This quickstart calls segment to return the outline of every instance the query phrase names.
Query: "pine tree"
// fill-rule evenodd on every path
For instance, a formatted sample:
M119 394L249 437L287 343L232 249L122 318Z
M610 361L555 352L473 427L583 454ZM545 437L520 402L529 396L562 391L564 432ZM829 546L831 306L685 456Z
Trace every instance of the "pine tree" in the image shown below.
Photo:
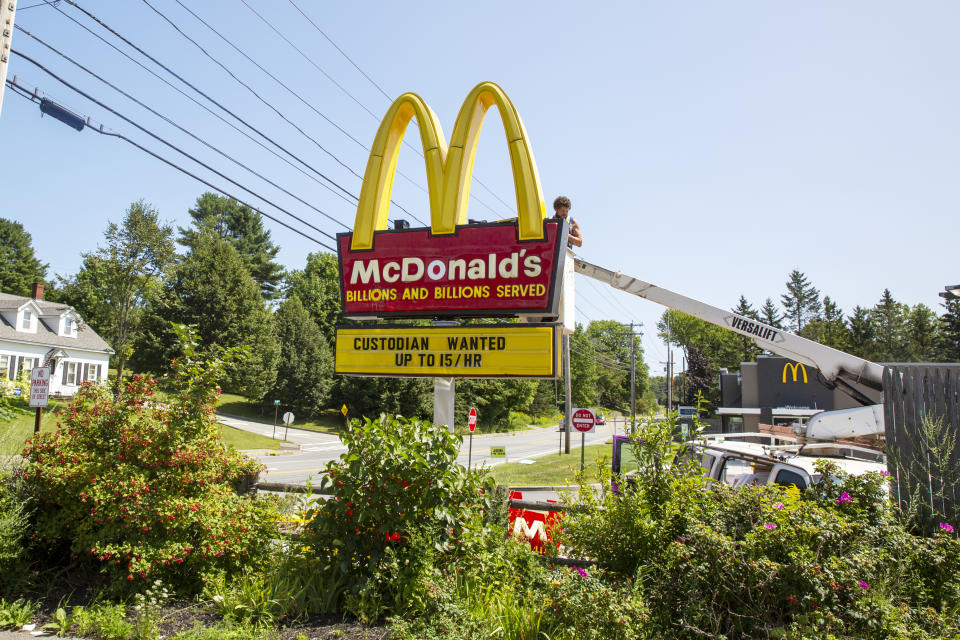
M933 310L921 303L914 306L908 310L905 323L906 337L906 360L912 362L936 362L938 357L938 349L941 342L939 320Z
M819 291L809 283L805 275L794 269L789 275L789 279L786 284L787 292L781 296L781 302L786 312L785 319L788 323L788 327L794 332L799 332L807 322L819 316L821 308Z
M28 297L32 295L32 284L45 281L48 265L41 262L35 257L31 235L25 231L21 223L0 218L0 292L10 294Z
M192 248L176 270L171 291L178 300L177 310L180 317L166 319L196 326L202 347L209 350L220 348L247 346L250 350L248 357L231 371L224 388L243 395L252 400L260 400L275 383L278 352L277 342L273 331L271 314L267 309L256 282L247 271L242 258L230 242L208 232L198 235L194 240Z
M280 350L276 381L269 397L281 400L282 405L292 407L307 415L313 415L328 405L333 379L333 359L327 341L298 298L294 296L284 301L274 314L274 326Z
M191 228L180 228L181 237L179 243L191 249L198 236L205 232L211 232L221 238L229 241L239 253L247 270L257 283L264 298L268 300L275 298L284 275L282 266L274 261L279 249L271 240L270 231L263 228L260 216L250 208L230 198L219 196L208 192L199 197L194 208L188 211L193 220Z
M782 322L783 316L779 311L772 299L767 298L764 303L759 312L759 320L768 325L778 328L783 328Z
M752 362L762 351L753 340L745 336L738 336L741 347L741 355L740 357L742 362ZM738 315L760 321L761 319L760 315L747 300L744 295L740 295L737 306L731 310Z
M811 320L798 334L821 344L844 351L848 351L850 347L850 331L842 312L838 305L831 300L829 296L825 296L823 302L823 312L822 317Z
M287 295L298 297L319 327L329 344L334 345L335 326L343 321L341 308L340 293L339 268L337 257L329 253L312 253L307 256L306 264L303 270L295 270L288 274L286 287Z
M859 357L872 360L876 351L875 342L875 332L870 316L870 310L856 305L847 320L850 334L850 353Z
M870 311L870 320L873 328L875 349L874 358L881 362L894 362L910 360L907 354L906 325L907 307L894 299L889 289L885 289L879 302Z
M945 312L940 316L940 331L938 355L938 360L945 362L960 362L960 299L945 299L942 304Z

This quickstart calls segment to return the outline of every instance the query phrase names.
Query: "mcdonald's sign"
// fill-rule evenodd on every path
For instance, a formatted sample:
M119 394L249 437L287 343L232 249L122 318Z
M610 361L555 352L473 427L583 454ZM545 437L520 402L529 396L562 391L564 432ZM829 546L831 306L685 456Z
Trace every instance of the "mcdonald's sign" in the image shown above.
M347 317L432 317L448 315L503 316L529 314L556 316L562 274L559 269L568 231L567 222L547 219L537 170L524 126L515 108L499 85L484 81L470 92L459 112L448 147L437 116L418 94L406 93L397 99L384 116L369 154L353 232L337 235L343 311ZM505 223L466 224L470 184L479 135L487 110L495 105L504 125L516 191L518 219ZM430 211L430 228L387 230L389 205L400 146L409 123L416 118L426 165Z
M793 382L798 382L798 369L802 376L803 384L808 382L807 372L804 363L798 363L786 362L782 371L782 383L787 383L788 370L792 371L792 378Z

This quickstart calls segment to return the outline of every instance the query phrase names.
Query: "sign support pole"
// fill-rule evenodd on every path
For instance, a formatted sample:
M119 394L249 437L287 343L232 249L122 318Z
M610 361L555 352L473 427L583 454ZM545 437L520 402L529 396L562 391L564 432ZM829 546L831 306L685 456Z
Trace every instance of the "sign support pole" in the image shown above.
M572 392L572 387L570 369L570 359L569 336L565 332L562 337L562 352L564 371L565 390L564 447L564 453L570 454L570 434L572 427L572 406L571 402Z
M275 415L274 419L273 430L272 439L275 439L275 435L277 423L278 409L279 405L275 403L274 405L275 407Z
M37 434L40 432L41 424L41 416L42 410L41 406L36 408L36 413L34 429L34 433Z
M583 473L585 465L585 433L581 431L581 473Z
M472 459L472 449L473 433L471 430L469 438L468 461L468 471L471 467Z

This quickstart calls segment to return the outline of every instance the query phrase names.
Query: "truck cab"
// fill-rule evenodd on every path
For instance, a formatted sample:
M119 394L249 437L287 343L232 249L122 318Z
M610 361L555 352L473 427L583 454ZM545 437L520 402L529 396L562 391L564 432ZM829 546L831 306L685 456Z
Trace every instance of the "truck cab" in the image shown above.
M845 472L855 475L886 470L886 464L879 452L858 447L841 447L833 443L830 451L815 447L805 452L805 447L795 446L787 447L749 442L691 442L682 444L672 464L685 460L698 464L704 476L712 481L725 483L734 488L766 484L777 484L783 486L795 486L803 490L820 481L822 476L816 469L816 461L825 459L834 462ZM639 464L633 452L628 436L614 436L612 470L615 476L621 473L629 486L639 470ZM614 480L613 491L618 493L620 488Z

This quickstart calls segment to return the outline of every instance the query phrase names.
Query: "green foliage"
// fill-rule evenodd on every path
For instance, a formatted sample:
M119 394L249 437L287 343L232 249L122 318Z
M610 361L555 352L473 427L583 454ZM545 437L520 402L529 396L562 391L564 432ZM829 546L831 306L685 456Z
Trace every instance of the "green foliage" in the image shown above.
M272 640L279 636L275 630L263 628L257 628L247 624L227 620L210 627L204 627L198 624L193 629L179 633L173 636L173 640Z
M37 610L37 604L23 598L19 598L10 602L0 597L0 629L19 629L23 626L31 622Z
M160 635L159 625L161 620L162 610L170 595L164 586L161 580L155 580L153 584L142 592L136 593L134 597L132 633L133 640L157 640Z
M31 235L25 231L22 224L0 217L0 292L27 297L32 296L32 285L37 282L44 282L48 266L37 259L34 253Z
M511 411L524 411L531 405L537 389L537 382L532 380L502 379L504 380L458 380L455 401L455 427L462 432L467 432L467 417L471 407L477 408L477 432L503 431L511 428L510 417Z
M334 345L336 325L343 322L340 298L339 266L335 254L325 253L309 253L304 269L290 272L287 278L287 295L291 297L295 296L299 298L318 326L329 344Z
M139 331L145 305L151 291L160 286L160 278L174 259L174 251L171 226L160 224L158 212L142 200L131 204L120 224L110 223L105 232L105 245L94 252L83 253L83 267L73 280L63 282L60 298L75 307L100 335L109 341L116 353L117 368L119 372L115 379L119 391L125 363L131 355L135 338Z
M180 228L180 243L194 251L202 235L211 233L227 241L236 249L242 260L246 271L253 277L265 299L275 299L284 274L282 266L274 261L280 248L271 241L270 231L263 228L261 219L258 213L232 199L207 192L199 197L194 208L189 211L193 224L192 228Z
M720 483L706 491L698 467L676 462L667 467L673 424L647 424L633 444L641 468L624 494L615 498L603 488L598 494L581 486L580 501L588 510L566 513L563 524L563 542L574 556L596 558L624 581L633 578L642 601L649 607L651 628L662 630L662 637L681 638L725 637L937 637L960 633L960 541L943 529L928 537L913 535L899 522L887 499L886 477L875 473L851 478L829 463L817 469L823 480L806 491L770 485L734 490Z
M74 633L83 636L90 636L107 640L127 640L133 636L133 626L125 620L126 610L125 605L119 603L97 602L87 607L74 607L72 615L74 624Z
M5 587L17 580L25 555L31 510L28 497L24 493L20 479L22 473L17 465L4 469L0 469L0 587Z
M430 570L435 554L449 552L462 543L467 526L489 498L491 487L481 496L482 483L479 477L456 464L460 439L444 427L413 419L383 415L378 420L352 420L341 436L349 450L337 461L329 463L321 485L330 489L333 496L307 515L311 520L304 538L322 570L343 578L343 605L363 619L372 620L385 613L402 611L416 604L411 600L421 575Z
M781 303L786 311L785 318L788 327L793 332L801 331L808 322L820 316L821 309L820 292L809 282L804 274L795 269L790 273L786 284L787 292L781 296Z
M271 389L276 378L278 348L272 325L271 312L266 308L256 283L247 271L241 256L230 242L208 232L197 235L191 242L191 250L178 266L169 285L171 295L162 299L160 310L166 320L196 326L202 349L209 353L232 347L249 346L250 352L247 359L228 370L224 388L252 399L260 399ZM175 354L167 353L168 360Z
M274 325L280 349L276 382L268 397L281 400L282 406L295 408L302 417L312 416L329 403L333 377L333 357L327 342L317 326L296 296L292 296L282 303L274 316Z
M36 501L37 517L32 533L36 542L50 546L67 545L73 554L85 556L119 582L159 578L191 588L202 574L216 569L233 572L266 560L266 546L274 532L271 503L237 495L233 487L261 468L259 464L222 445L213 414L217 380L223 373L225 360L235 359L235 352L215 360L200 359L188 334L184 333L185 356L178 361L170 380L175 390L164 404L155 401L153 380L135 377L116 398L104 389L86 384L78 393L58 432L34 436L23 453L28 464L23 477Z
M551 572L546 604L546 618L553 629L550 638L567 638L579 640L604 640L621 637L639 640L653 636L653 627L648 610L639 592L630 581L625 581L614 575L608 575L601 568L559 568Z
M346 403L350 416L378 416L381 412L411 416L426 416L432 414L432 380L425 378L393 378L337 376L331 393L333 400L332 405L337 408ZM458 398L462 386L458 385Z

